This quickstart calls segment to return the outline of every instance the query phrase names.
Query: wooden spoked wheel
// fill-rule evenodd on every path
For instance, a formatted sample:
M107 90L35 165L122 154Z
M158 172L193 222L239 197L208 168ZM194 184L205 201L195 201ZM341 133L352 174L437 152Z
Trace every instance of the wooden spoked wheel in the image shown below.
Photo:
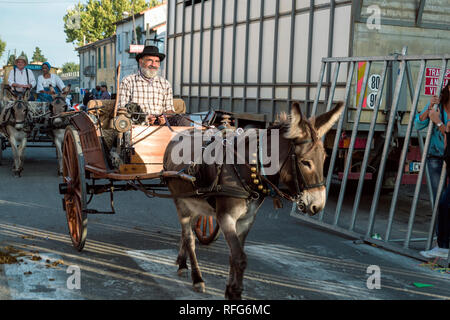
M207 245L215 241L219 236L220 227L219 226L213 217L209 216L210 217L198 216L195 222L194 229L195 235L196 233L197 238L201 244Z
M69 232L73 245L78 251L82 250L85 244L87 233L87 225L86 200L86 186L84 160L79 137L77 130L71 126L67 126L65 133L63 147L63 181L67 186L67 191L64 195L64 202Z

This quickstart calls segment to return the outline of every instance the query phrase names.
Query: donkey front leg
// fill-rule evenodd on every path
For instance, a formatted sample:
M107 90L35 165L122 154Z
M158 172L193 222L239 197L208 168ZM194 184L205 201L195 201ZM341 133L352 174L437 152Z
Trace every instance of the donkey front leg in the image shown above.
M62 150L64 137L65 129L56 129L54 130L53 131L53 136L56 149L58 165L58 176L62 176L63 167Z
M11 127L8 127L8 132L10 139L10 143L13 155L13 167L12 171L15 176L20 177L22 170L23 172L24 157L25 149L27 141L27 136L23 131L19 131Z
M247 264L247 257L244 251L236 229L236 221L245 214L247 210L245 200L237 199L224 199L224 201L217 201L217 220L224 236L230 249L230 272L225 294L225 299L236 300L240 300L243 289L243 277Z
M207 202L202 200L192 199L176 199L175 202L177 209L178 215L182 230L180 249L177 261L179 266L178 273L180 275L187 271L186 256L186 252L189 256L191 267L191 274L194 291L201 292L205 292L205 286L195 252L195 239L192 231L191 218L191 212L194 212L198 210L203 210L203 212L211 211L211 207L207 208Z

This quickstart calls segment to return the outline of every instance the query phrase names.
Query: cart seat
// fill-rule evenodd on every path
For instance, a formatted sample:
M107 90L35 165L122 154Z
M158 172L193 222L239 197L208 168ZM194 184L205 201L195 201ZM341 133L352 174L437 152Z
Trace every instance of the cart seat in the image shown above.
M186 113L186 105L184 101L185 100L179 99L174 98L173 100L175 113L178 114L182 114Z

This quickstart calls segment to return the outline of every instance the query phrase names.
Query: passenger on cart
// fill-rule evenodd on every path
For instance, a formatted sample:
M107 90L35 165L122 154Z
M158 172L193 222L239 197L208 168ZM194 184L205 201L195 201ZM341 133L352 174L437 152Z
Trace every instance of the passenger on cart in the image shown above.
M44 62L42 65L42 72L43 74L38 77L37 85L36 89L38 94L38 101L43 102L52 102L53 100L52 94L56 94L60 93L64 91L68 91L64 83L58 75L50 73L51 67L50 62Z
M136 60L140 70L136 73L128 76L123 79L120 85L118 107L124 107L131 102L140 106L142 112L147 113L148 124L152 125L157 122L161 125L165 124L164 114L168 120L170 125L177 126L190 126L191 122L181 115L175 113L172 87L168 80L158 75L161 62L165 59L165 54L159 52L158 48L154 46L145 46L144 51L136 55Z
M27 89L31 89L36 86L36 81L32 71L25 68L28 63L26 56L19 56L15 61L15 65L13 69L9 72L8 82L9 86L15 91L19 92L23 92Z

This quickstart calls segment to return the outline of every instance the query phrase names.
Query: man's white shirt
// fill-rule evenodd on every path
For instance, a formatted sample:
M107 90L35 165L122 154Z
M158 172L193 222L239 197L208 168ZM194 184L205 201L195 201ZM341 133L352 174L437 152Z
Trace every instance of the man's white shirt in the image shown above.
M19 70L18 68L15 68L15 81L14 78L14 69L12 70L11 71L8 78L8 82L10 86L14 83L24 85L31 84L33 88L34 87L36 86L36 81L32 71L28 69L24 68L23 70ZM22 88L17 88L15 89L22 92ZM28 72L28 77L29 83L27 80L27 74Z

